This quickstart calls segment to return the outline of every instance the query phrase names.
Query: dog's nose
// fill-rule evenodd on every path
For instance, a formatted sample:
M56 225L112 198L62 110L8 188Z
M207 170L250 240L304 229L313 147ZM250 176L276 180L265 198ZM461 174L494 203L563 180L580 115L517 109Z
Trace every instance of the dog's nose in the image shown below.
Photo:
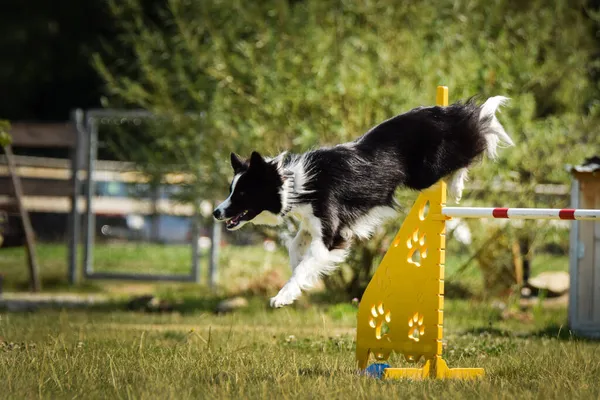
M220 219L221 217L221 210L219 209L215 209L213 213L214 218L216 219Z

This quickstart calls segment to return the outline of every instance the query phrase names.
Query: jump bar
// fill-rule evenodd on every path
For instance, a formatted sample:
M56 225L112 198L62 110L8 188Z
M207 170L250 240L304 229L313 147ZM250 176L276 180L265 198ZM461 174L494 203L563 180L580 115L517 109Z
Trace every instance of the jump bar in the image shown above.
M442 214L449 217L464 218L488 218L511 219L536 219L559 220L589 220L600 221L600 210L590 209L554 209L532 208L496 208L474 207L442 207Z

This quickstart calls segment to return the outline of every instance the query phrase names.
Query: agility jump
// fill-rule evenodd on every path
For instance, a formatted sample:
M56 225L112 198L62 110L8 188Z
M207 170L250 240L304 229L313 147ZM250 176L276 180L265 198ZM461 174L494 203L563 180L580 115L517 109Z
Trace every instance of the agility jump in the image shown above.
M367 367L371 353L378 362L388 359L392 351L403 354L407 360L416 362L422 357L426 360L423 368L385 368L382 378L411 378L415 379L432 378L440 379L449 378L469 379L484 375L483 368L449 368L442 357L446 221L454 217L463 218L551 219L600 221L600 210L503 208L446 207L446 183L441 181L420 194L407 216L363 295L358 312L356 355L359 368L363 370ZM448 106L448 88L440 86L437 90L436 105Z

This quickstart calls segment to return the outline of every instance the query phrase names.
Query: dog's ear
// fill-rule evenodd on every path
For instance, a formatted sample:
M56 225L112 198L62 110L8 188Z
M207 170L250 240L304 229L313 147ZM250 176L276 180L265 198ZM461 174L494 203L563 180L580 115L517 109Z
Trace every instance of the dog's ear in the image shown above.
M247 169L247 167L243 160L236 154L232 152L230 156L231 160L231 164L235 174L241 173Z
M265 165L266 162L265 161L261 155L258 153L259 152L253 151L250 158L250 166L255 168L258 167Z

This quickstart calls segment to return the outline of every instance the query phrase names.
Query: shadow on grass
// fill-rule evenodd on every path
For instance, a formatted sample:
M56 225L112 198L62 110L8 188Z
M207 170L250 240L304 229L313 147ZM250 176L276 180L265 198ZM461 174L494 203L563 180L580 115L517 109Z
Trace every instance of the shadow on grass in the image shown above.
M88 294L95 293L102 293L103 289L97 284L87 281L73 285L70 284L61 277L51 277L46 277L40 282L44 292L72 292ZM18 291L28 291L30 287L28 280L14 283L14 288Z
M487 335L495 337L518 338L553 338L558 340L567 341L597 342L600 340L578 336L572 331L569 328L567 324L562 325L552 324L536 331L528 332L515 332L507 330L490 327L481 327L463 331L464 334L479 335L477 336Z
M346 372L347 371L342 371L338 369L325 369L317 367L313 367L309 368L302 368L298 369L298 375L304 377L330 377L338 375L342 372Z
M134 297L111 299L104 300L93 303L89 303L82 299L81 302L75 301L64 302L48 300L5 300L3 305L0 305L0 311L20 313L25 312L42 312L45 310L76 310L88 312L107 313L120 311L125 312L138 312L152 314L169 313L192 314L190 313L207 312L214 313L217 306L224 297L213 297L191 298L180 300L165 300L152 296L143 296L139 297ZM255 311L255 306L250 312Z
M150 313L172 313L189 314L201 312L207 312L214 313L217 306L225 297L217 296L213 297L189 298L178 300L160 300L156 306L149 306L150 300L138 302L136 297L127 299L117 300L101 304L94 305L87 310L100 312L123 311Z
M553 324L555 325L550 325L538 331L534 332L531 336L538 337L543 337L554 338L560 340L573 340L589 342L597 342L600 340L596 339L588 338L576 335L573 331L571 331L567 324L561 325Z
M301 368L297 370L299 377L321 377L330 378L335 376L339 376L343 374L347 374L349 370L337 369L333 369L329 370L315 367L316 368ZM236 374L225 371L221 371L208 376L208 381L213 384L217 385L230 384L236 382L238 378ZM278 380L277 376L264 371L253 370L248 378L248 379L256 382L275 382Z
M465 334L480 336L485 336L483 335L498 337L519 337L519 335L511 331L492 327L476 327L462 332Z

